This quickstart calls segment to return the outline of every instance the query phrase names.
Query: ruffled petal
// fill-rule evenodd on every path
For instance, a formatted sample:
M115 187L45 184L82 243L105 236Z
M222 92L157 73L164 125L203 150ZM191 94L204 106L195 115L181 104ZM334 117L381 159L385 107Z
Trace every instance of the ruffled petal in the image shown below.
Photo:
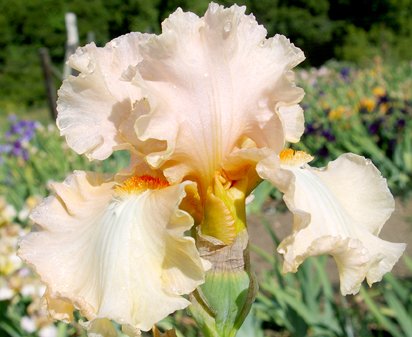
M134 329L148 330L157 322L169 314L190 304L182 295L190 293L204 281L204 267L195 246L194 239L183 235L193 224L192 218L178 207L185 194L186 183L171 186L163 185L156 189L145 189L138 193L128 189L131 184L120 190L114 182L99 175L76 171L64 183L52 184L57 196L47 198L34 212L32 218L40 227L40 231L31 233L21 242L19 254L24 260L34 267L48 287L48 296L52 301L56 317L70 318L70 302L90 321L107 318ZM102 325L97 322L92 327Z
M147 39L148 35L137 33L131 33L114 39L101 49L92 43L80 48L76 52L69 60L69 65L80 73L77 77L72 76L65 80L59 91L57 124L61 132L66 138L68 145L79 154L84 154L93 159L103 160L110 156L113 150L126 147L134 143L134 123L136 116L131 113L135 102L141 98L141 91L123 78L123 74L140 61L138 44Z
M294 224L293 233L280 244L278 251L285 257L284 272L295 272L306 257L323 254L331 254L335 259L339 272L341 284L341 293L346 294L358 293L361 282L366 278L369 285L380 280L384 274L390 271L405 249L405 244L387 242L375 236L394 209L394 200L388 189L386 181L372 163L364 158L353 154L347 154L341 156L323 169L312 168L304 162L280 161L275 158L264 160L258 166L258 172L264 178L270 180L285 193L284 199L288 207L294 214Z
M220 170L222 163L242 138L249 137L259 148L266 147L280 152L284 142L284 127L280 118L285 122L296 113L285 108L279 113L280 107L294 106L303 98L303 90L294 86L290 69L305 59L303 53L280 34L266 40L266 29L258 24L252 15L245 15L245 7L233 6L227 9L212 3L204 16L200 18L193 14L178 10L163 22L162 34L151 38L141 45L142 62L138 66L138 74L135 81L147 97L151 108L150 113L139 118L136 125L137 133L142 140L156 139L166 141L168 145L163 151L147 152L149 163L155 167L162 167L169 180L176 181L188 176L198 181L202 188L210 182L216 170ZM291 118L295 124L297 118Z

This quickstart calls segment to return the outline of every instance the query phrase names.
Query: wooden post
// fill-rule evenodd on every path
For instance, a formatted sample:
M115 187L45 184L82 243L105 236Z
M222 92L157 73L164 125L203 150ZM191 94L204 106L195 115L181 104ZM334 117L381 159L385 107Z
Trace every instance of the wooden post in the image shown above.
M56 91L53 79L51 62L49 52L47 48L39 48L39 54L43 71L44 76L44 80L47 96L50 113L53 120L55 120L57 116L56 101Z
M66 79L69 75L73 74L73 70L68 66L67 61L72 54L74 54L79 44L79 38L77 26L77 19L75 14L69 12L65 14L65 20L67 35L67 41L66 46L65 59L63 75L63 79Z

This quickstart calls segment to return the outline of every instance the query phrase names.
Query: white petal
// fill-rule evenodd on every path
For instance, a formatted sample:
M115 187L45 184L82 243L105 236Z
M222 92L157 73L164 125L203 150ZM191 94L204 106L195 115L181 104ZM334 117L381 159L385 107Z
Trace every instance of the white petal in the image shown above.
M345 154L329 164L327 170L321 171L318 175L329 188L334 195L343 206L359 224L366 226L371 233L378 235L382 227L394 210L395 206L394 200L387 186L386 180L380 177L380 173L370 160L366 160L362 157L351 154ZM350 185L347 181L350 174ZM361 171L359 167L363 168Z
M138 193L114 193L112 180L105 182L102 176L77 172L63 183L54 185L57 196L49 198L34 211L32 218L42 229L38 232L33 232L21 242L19 254L22 258L33 266L49 287L48 298L52 298L56 312L63 308L62 317L69 318L67 305L71 302L90 320L108 318L136 329L148 330L157 322L172 312L186 307L190 303L180 295L190 293L204 281L204 269L193 239L184 236L184 232L190 229L193 224L192 217L177 208L185 194L186 183ZM56 303L55 298L60 299L60 303Z
M70 66L81 73L77 76L72 76L65 80L59 91L57 124L61 132L66 138L69 146L80 154L86 153L90 158L102 160L110 156L114 149L125 147L134 140L130 138L131 129L133 131L134 121L123 122L129 119L135 101L141 98L140 90L121 77L131 67L136 66L140 59L137 45L147 38L147 34L131 33L113 40L102 48L96 47L94 43L78 49L74 55L69 59Z
M7 286L0 286L0 301L10 300L14 295L14 291L10 288Z
M303 109L299 105L295 104L296 105L280 106L278 110L284 129L285 134L285 138L288 142L295 143L299 141L304 131L304 120Z
M58 332L58 328L55 325L51 324L41 328L38 333L39 337L57 337L59 336Z
M284 270L294 272L306 257L328 253L334 257L338 267L341 283L341 293L352 294L358 292L361 282L366 278L369 284L379 281L386 272L390 271L405 249L405 244L393 243L381 240L376 235L393 210L394 202L384 179L370 161L362 157L351 154L347 154L330 163L327 168L318 170L305 165L285 165L273 158L259 164L258 171L262 177L270 180L285 193L284 199L289 208L294 214L294 224L293 233L282 242L277 250L285 257Z
M200 18L191 13L184 13L179 9L164 21L162 34L143 43L141 53L143 60L138 66L139 73L135 80L137 85L142 88L149 101L152 112L139 118L136 125L141 140L154 139L167 141L167 148L162 151L148 153L148 160L153 166L166 168L165 173L170 180L178 180L185 176L194 177L202 186L208 184L222 163L242 138L247 137L254 141L259 148L266 147L279 151L284 145L283 125L278 114L278 107L297 104L303 96L303 91L291 82L290 69L303 60L303 53L280 34L266 40L266 29L258 24L252 15L245 15L245 8L235 5L227 9L212 3L204 17Z

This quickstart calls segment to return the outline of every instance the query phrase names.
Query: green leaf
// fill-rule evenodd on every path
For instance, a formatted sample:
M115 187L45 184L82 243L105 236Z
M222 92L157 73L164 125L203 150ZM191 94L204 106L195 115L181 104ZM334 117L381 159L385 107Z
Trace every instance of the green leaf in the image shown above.
M399 328L386 317L382 314L380 308L374 303L373 299L369 296L368 292L364 289L363 285L360 289L360 294L363 299L371 312L374 316L378 323L381 324L384 329L391 333L393 337L404 337Z
M10 337L21 337L21 334L17 331L10 325L5 322L0 322L0 329L1 329L6 332L9 336Z
M401 301L396 297L395 293L394 293L390 291L385 291L384 296L387 302L391 309L395 312L396 316L395 316L406 337L412 337L412 320L409 313L406 311Z

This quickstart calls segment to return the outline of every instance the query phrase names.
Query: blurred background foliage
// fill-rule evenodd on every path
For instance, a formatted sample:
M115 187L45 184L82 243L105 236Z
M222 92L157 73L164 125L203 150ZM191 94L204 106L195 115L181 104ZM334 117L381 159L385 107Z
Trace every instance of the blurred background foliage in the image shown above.
M112 38L133 31L141 31L159 33L161 22L178 7L202 14L208 6L208 0L112 0L108 1L98 0L91 1L75 0L0 0L0 109L7 111L29 107L44 105L45 99L41 69L37 50L42 47L49 48L53 63L60 69L63 61L66 37L64 18L65 12L74 12L77 16L81 44L86 44L88 32L93 32L94 39L98 45L103 45ZM344 60L360 64L366 63L377 55L394 62L412 59L412 0L254 0L236 1L240 5L246 5L248 12L254 13L260 23L266 27L270 36L279 33L286 35L298 46L303 49L307 57L304 66L318 66L330 59ZM231 5L235 1L219 1L224 5Z

